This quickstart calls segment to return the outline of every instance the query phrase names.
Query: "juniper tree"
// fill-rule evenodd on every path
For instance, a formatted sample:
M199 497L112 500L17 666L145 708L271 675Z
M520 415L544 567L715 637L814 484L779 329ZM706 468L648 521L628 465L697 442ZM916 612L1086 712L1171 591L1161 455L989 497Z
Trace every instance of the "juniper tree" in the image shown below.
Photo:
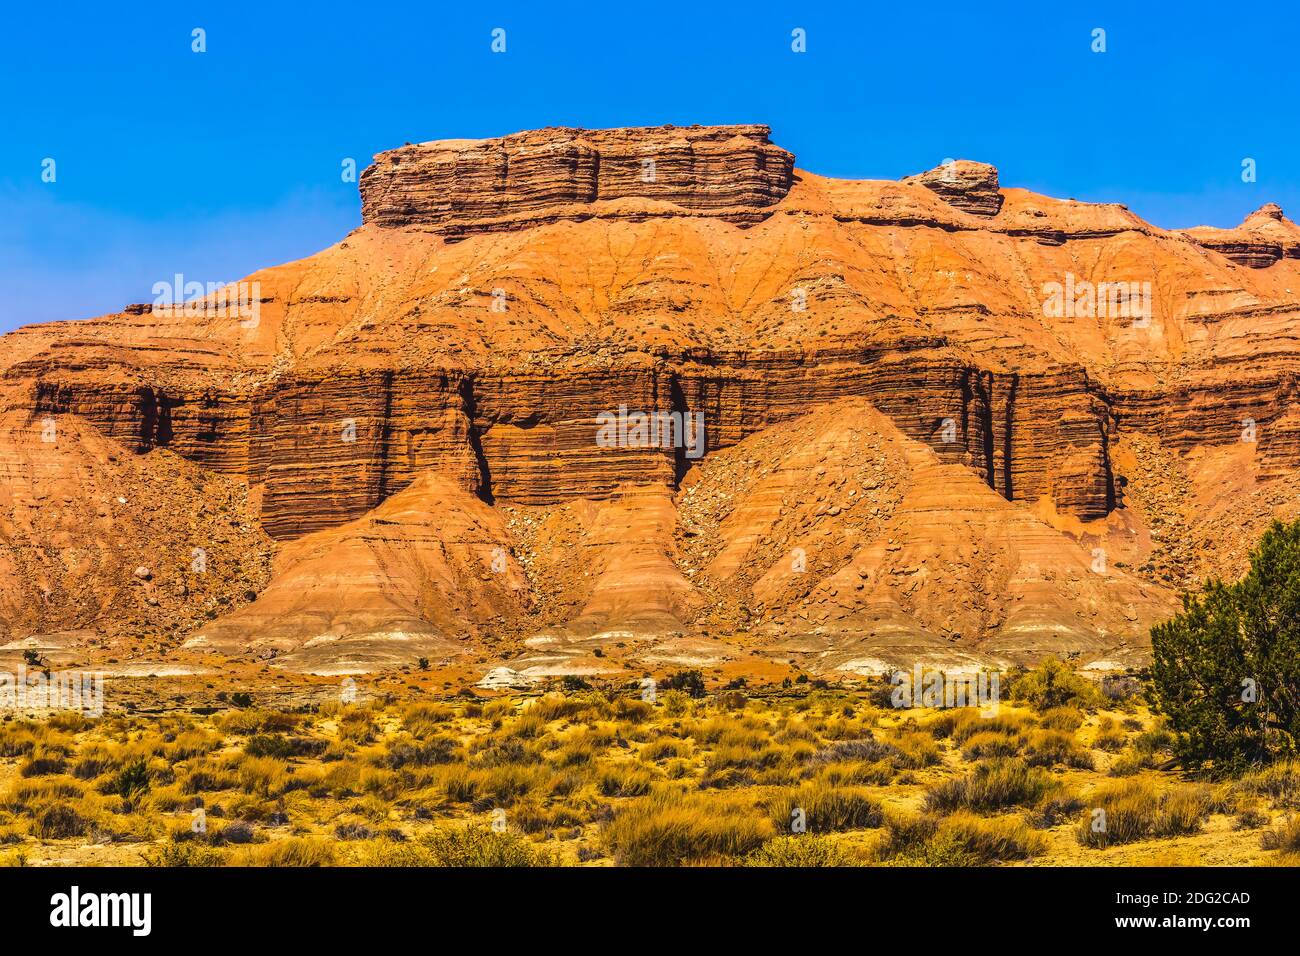
M1153 658L1147 695L1154 709L1166 715L1177 734L1176 755L1190 767L1210 766L1220 773L1294 754L1300 741L1300 520L1286 525L1275 520L1251 555L1249 572L1239 582L1208 581L1201 595L1185 595L1182 613L1152 629Z

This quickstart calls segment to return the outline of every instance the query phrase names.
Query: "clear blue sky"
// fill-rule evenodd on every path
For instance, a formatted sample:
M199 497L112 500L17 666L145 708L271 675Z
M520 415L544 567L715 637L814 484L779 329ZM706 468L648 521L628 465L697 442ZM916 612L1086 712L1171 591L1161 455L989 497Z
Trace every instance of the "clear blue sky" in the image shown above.
M589 4L380 2L303 4L299 14L280 3L73 3L8 3L0 31L0 331L35 321L91 316L152 298L151 285L178 272L201 282L227 280L328 247L360 222L356 185L340 181L340 163L409 141L497 135L530 127L766 122L803 169L848 178L897 178L957 157L993 162L1006 184L1092 201L1122 201L1159 226L1231 225L1268 200L1300 219L1300 15L1294 3L909 3L787 3L641 2ZM1240 181L1244 157L1258 161L1258 182ZM207 53L191 53L191 30L206 29ZM791 30L807 30L807 53L791 52ZM489 50L494 27L507 30L504 55ZM1093 54L1091 32L1106 29L1107 53ZM57 182L42 183L42 160L56 160Z

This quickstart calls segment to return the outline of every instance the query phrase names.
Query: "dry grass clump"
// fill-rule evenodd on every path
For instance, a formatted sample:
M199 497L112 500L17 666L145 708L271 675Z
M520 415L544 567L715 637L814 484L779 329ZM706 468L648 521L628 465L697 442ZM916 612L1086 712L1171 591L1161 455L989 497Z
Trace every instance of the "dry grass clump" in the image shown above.
M673 866L702 861L718 861L746 855L775 834L771 822L745 801L662 789L618 811L600 832L603 843L619 864L634 866Z
M801 822L808 832L817 834L879 827L883 820L883 812L879 803L866 788L832 786L823 779L806 783L797 789L785 791L768 800L766 805L774 828L779 832L789 833L796 821Z
M1069 732L1077 731L1083 724L1085 719L1084 714L1078 709L1072 706L1064 706L1050 709L1040 715L1040 725L1045 728Z
M749 854L743 859L743 865L751 867L843 867L864 865L864 860L859 856L849 852L830 838L811 834L776 837Z
M1269 851L1281 851L1285 853L1300 853L1300 818L1293 817L1286 820L1277 827L1263 832L1260 836L1260 844L1262 849Z
M650 792L654 778L652 774L643 768L635 765L625 763L604 766L598 773L595 779L596 788L602 796L622 798L642 796Z
M972 735L966 739L961 749L963 757L969 760L977 760L1001 757L1011 757L1017 755L1023 746L1024 738L991 731L983 731Z
M976 866L1005 861L1025 860L1044 853L1047 845L1045 838L1028 827L1023 821L1005 818L987 819L965 812L958 812L942 818L929 815L890 814L885 821L885 837L876 849L877 860L892 865L942 867Z
M416 842L383 838L359 843L353 852L355 862L363 866L410 867L532 867L558 865L558 860L554 855L534 847L524 838L508 831L498 832L484 826L466 825L438 829Z
M1108 716L1102 716L1099 721L1097 732L1093 740L1093 747L1106 752L1118 752L1123 748L1127 740L1127 734L1121 726L1116 724L1115 720Z
M1035 725L1033 718L1020 714L1005 712L990 713L978 708L968 707L945 710L925 724L924 728L936 739L951 738L955 744L960 745L976 734L985 733L996 733L1008 736L1016 736Z
M1074 794L1061 794L1047 797L1026 814L1026 823L1037 829L1051 829L1076 818L1085 807L1084 801Z
M1174 739L1171 733L1161 726L1138 734L1123 753L1112 763L1109 774L1117 777L1130 776L1144 770L1154 769L1171 761Z
M639 753L639 757L643 762L654 763L670 759L685 759L690 757L692 753L692 748L689 742L668 737L662 737L645 745Z
M421 739L428 736L445 732L456 717L456 713L450 706L431 703L416 703L400 709L400 720L402 728L414 737Z
M1045 729L1030 732L1025 739L1023 755L1025 762L1031 766L1065 766L1073 769L1092 770L1095 766L1093 757L1089 751L1076 742L1072 734L1061 730Z
M1092 811L1076 828L1076 838L1081 845L1097 848L1138 841L1189 834L1199 831L1213 804L1213 796L1208 787L1196 785L1181 785L1169 790L1160 790L1149 780L1133 779L1103 788L1087 799Z
M1231 785L1237 793L1267 798L1275 809L1300 807L1300 762L1292 761L1282 761L1245 773Z
M262 733L283 733L292 731L300 725L304 718L299 714L261 709L233 710L217 717L214 722L219 729L227 733L241 736Z
M991 811L1016 806L1033 805L1060 785L1045 771L1014 758L998 758L977 765L971 775L942 782L926 794L925 805L928 810L942 813L960 809Z
M232 865L258 867L320 867L336 865L339 861L338 852L334 843L325 839L302 837L290 837L270 842L244 847L237 851L229 859Z
M887 759L871 763L847 761L818 765L816 769L816 779L834 787L861 785L886 786L892 783L897 773L893 761Z

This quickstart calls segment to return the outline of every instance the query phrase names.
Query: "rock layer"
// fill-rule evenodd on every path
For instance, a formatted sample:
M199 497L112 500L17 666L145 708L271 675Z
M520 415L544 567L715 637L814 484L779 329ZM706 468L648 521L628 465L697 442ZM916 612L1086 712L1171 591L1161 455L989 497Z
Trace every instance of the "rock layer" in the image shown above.
M64 477L70 500L97 496L106 458L171 481L168 461L196 469L280 544L276 575L262 599L213 625L190 613L156 617L155 629L202 634L226 651L268 639L286 659L324 632L348 659L392 662L401 654L342 648L349 635L417 635L428 656L467 634L471 644L536 637L582 645L614 631L671 645L764 619L835 667L900 634L909 642L1017 658L1063 649L1098 655L1136 647L1164 597L1077 576L1083 551L1100 547L1156 578L1167 571L1158 475L1132 448L1160 447L1173 470L1246 456L1236 496L1216 504L1215 529L1229 527L1236 507L1248 527L1300 469L1300 231L1275 207L1263 207L1236 230L1161 231L1119 205L1088 205L1001 187L994 168L963 160L899 182L849 182L798 172L762 126L599 131L543 130L490 140L420 144L380 155L361 181L366 224L321 254L248 276L254 314L232 314L215 296L175 311L148 304L92 320L31 327L4 336L0 360L0 457L26 482L43 470ZM822 515L836 558L794 589L743 545L771 518L777 484L736 502L706 564L678 531L687 493L714 462L745 461L756 441L776 456L799 422L851 398L859 440L889 446L899 476L870 522ZM913 604L872 587L868 603L826 606L815 596L863 567L894 576L889 542L931 541L946 521L957 528L949 553L923 545L912 568L1013 542L1034 568L1009 559L1002 585L958 575L949 582L963 604L923 588ZM425 581L502 513L512 516L506 537L528 580L509 601L469 588L473 606L434 607L383 555L412 551ZM131 616L86 576L91 603L25 614L26 585L0 583L0 625L22 640L37 632L120 633ZM600 440L602 422L617 414L702 422L700 447ZM6 546L16 568L50 553L49 531L9 504ZM69 458L17 437L47 420L85 440ZM445 528L386 514L409 492L458 518ZM328 581L339 598L311 612L293 604L297 580ZM160 512L148 535L180 544L190 533L186 514ZM234 563L244 591L265 589L251 549ZM825 477L799 469L788 509ZM332 564L370 568L353 580ZM569 564L591 573L570 582Z
M768 141L769 128L753 125L728 127L670 127L607 130L549 129L520 133L495 139L438 141L409 146L379 154L361 178L363 221L387 227L425 224L452 238L477 232L520 228L541 222L589 216L593 205L629 200L647 200L733 221L749 221L785 196L792 182L793 156Z

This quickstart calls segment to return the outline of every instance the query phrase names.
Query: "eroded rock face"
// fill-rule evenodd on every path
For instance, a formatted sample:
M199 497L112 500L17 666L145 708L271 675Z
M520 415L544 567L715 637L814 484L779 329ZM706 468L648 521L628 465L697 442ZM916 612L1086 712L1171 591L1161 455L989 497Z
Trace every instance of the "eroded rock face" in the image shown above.
M0 358L0 462L15 485L61 497L60 515L109 494L104 476L150 488L165 504L110 531L162 542L171 556L215 538L228 579L190 614L179 558L156 561L143 546L73 562L76 600L52 599L30 614L31 586L0 579L0 633L14 643L45 633L136 633L149 621L223 649L276 650L288 664L374 666L539 638L537 668L598 668L584 653L604 642L654 641L644 659L709 659L718 633L759 634L829 668L923 650L1022 660L1050 650L1137 660L1147 625L1167 608L1170 568L1200 567L1207 550L1169 550L1172 501L1206 506L1179 519L1189 541L1255 530L1300 476L1300 260L1291 253L1298 227L1269 206L1235 230L1161 231L1121 206L1058 200L999 185L995 169L965 160L900 182L849 182L798 173L761 126L607 131L544 130L486 141L421 144L381 155L362 180L367 224L319 255L255 274L257 317L130 307L118 315L23 329L4 337ZM100 551L15 498L0 515L0 562L60 580L49 535ZM601 444L602 418L622 412L702 421L698 458L679 445ZM232 517L177 481L168 460L210 477ZM760 475L777 459L787 464L759 485L695 483L713 467ZM509 587L482 563L489 540L522 569ZM1206 471L1203 492L1154 492L1165 475ZM1147 577L1091 571L1096 547ZM49 419L80 440L47 448L35 436ZM717 522L699 521L691 488L718 499ZM218 531L224 519L256 524L236 548ZM888 449L888 483L854 443ZM162 607L116 601L149 585ZM265 533L281 551L268 586L263 542ZM797 540L813 571L785 574Z
M1268 203L1249 215L1239 226L1233 229L1220 229L1202 227L1186 230L1186 235L1199 244L1222 254L1239 264L1256 269L1267 268L1283 258L1300 258L1300 227L1286 218L1281 207L1274 203Z
M751 221L787 194L793 179L793 156L769 142L767 126L666 127L610 130L549 129L519 133L495 139L439 141L408 146L377 155L361 179L363 221L386 227L425 225L457 238L474 232L520 228L537 223L591 215L593 206L625 200L647 200L733 221ZM655 207L625 203L623 213L649 212Z
M933 191L955 208L973 215L989 217L997 215L1001 209L1002 203L997 169L991 165L964 160L954 160L943 164L922 174L903 180L908 183L918 183Z

